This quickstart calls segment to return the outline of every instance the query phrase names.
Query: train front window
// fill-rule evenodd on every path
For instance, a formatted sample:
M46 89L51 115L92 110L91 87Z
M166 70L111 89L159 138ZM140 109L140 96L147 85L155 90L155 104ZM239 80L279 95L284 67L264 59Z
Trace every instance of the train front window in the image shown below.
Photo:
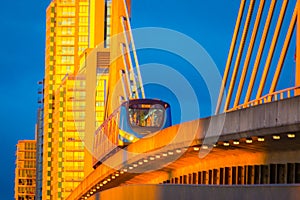
M129 114L130 122L132 127L148 127L159 128L163 125L164 121L164 115L165 109L162 105L158 104L134 104L129 107Z

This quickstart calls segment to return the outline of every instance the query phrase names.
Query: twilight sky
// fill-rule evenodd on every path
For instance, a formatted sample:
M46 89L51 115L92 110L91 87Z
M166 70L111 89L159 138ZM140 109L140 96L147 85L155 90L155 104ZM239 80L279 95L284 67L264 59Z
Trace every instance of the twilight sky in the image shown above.
M14 185L15 153L17 141L25 139L34 139L34 134L36 118L37 100L37 82L43 78L44 70L45 26L45 9L51 0L34 0L28 1L14 0L16 1L8 0L2 2L0 10L0 18L2 26L0 34L1 45L0 50L1 61L0 65L2 73L0 81L0 92L1 96L0 100L2 107L0 114L0 122L1 126L0 133L4 142L0 147L1 156L0 169L0 199L8 200L13 199L14 189ZM180 0L132 0L132 28L149 27L161 27L171 29L182 33L196 40L209 54L222 74L224 69L231 39L240 2L237 0L231 1L219 0L215 1L199 0L192 0L188 1ZM172 57L172 55L163 52L161 56L155 56L157 52L146 51L141 51L140 62L142 64L154 62L171 65L174 64L175 68L178 63L182 66L189 65L184 60ZM169 63L167 62L173 58L179 60ZM175 117L175 121L180 120Z
M45 9L49 1L43 0L39 0L25 1L17 0L15 1L3 1L0 10L1 29L0 36L1 43L0 52L1 61L0 66L2 73L0 84L1 103L0 122L1 127L0 132L3 143L0 147L1 156L0 169L0 199L12 200L14 196L14 181L15 159L15 153L17 141L23 139L34 139L34 133L36 117L37 99L37 81L43 78L44 61L45 27Z

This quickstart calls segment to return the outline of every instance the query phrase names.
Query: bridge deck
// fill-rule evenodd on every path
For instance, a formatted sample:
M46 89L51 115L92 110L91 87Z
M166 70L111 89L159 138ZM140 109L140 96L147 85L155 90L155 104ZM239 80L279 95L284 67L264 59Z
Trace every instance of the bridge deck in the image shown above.
M270 199L274 200L291 199L298 199L300 191L300 185L279 185L247 186L221 186L187 185L128 185L107 190L98 194L96 199L107 200L113 199L116 200L141 199L146 200L167 200L165 199L183 200L187 199L192 200L206 199L215 200L219 200L221 196L223 200L241 199Z
M94 193L118 186L128 184L153 183L162 183L164 180L176 182L176 177L188 178L185 174L191 174L198 171L207 171L210 169L220 169L229 166L245 166L244 171L249 170L245 165L263 165L273 163L299 163L300 139L299 135L300 129L300 97L295 97L290 99L274 102L215 116L208 118L200 119L174 126L159 132L151 138L145 138L136 142L128 147L126 152L120 152L111 157L108 161L107 165L101 165L82 182L67 199L78 199L90 192ZM202 149L202 156L209 152L205 158L199 158L199 152L196 148L201 146L203 143L210 144L216 144L214 148ZM296 138L287 138L288 133L294 134ZM258 142L258 137L264 137L264 142ZM281 139L272 139L275 133ZM120 176L111 179L116 172ZM251 138L251 144L246 142L247 138ZM234 145L233 142L238 140L239 144ZM123 174L119 173L125 169L127 171ZM221 180L219 176L218 181L219 185ZM154 157L160 154L160 158ZM249 181L245 179L245 184ZM104 180L108 183L103 184ZM142 161L141 165L137 164ZM147 162L143 162L146 158ZM225 145L227 142L229 146Z

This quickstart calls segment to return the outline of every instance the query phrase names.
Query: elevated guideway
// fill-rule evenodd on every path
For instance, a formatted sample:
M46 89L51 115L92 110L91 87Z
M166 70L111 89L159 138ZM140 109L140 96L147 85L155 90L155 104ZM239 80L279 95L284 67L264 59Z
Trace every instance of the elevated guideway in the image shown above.
M108 200L112 199L117 200L140 199L147 200L163 200L170 199L179 200L179 199L183 200L187 199L192 200L206 199L215 200L219 200L221 196L225 200L240 199L270 199L274 200L291 199L297 199L299 195L300 189L300 185L294 185L290 186L284 185L266 185L258 186L250 185L241 187L233 186L226 186L182 185L128 185L107 190L98 194L98 199L104 200Z
M126 151L120 151L109 158L106 163L99 166L72 192L68 199L86 199L98 192L122 185L147 183L154 184L162 183L201 184L217 184L221 185L242 184L300 183L300 110L300 96L242 109L202 119L195 120L170 127L157 133L151 137L142 139L128 146ZM275 169L275 176L271 175Z

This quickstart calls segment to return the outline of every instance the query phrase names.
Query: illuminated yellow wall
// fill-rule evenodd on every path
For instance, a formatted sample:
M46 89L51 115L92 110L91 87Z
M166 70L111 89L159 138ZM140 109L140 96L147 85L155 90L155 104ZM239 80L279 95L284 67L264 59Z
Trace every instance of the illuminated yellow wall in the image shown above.
M34 200L35 198L36 176L36 141L34 140L23 140L18 142L17 146L16 157L15 181L15 199L23 199Z
M85 103L86 101L85 114L85 137L84 141L85 145L85 176L89 175L89 173L93 171L92 162L93 154L92 156L93 148L93 142L95 130L100 126L104 119L105 100L108 82L109 53L109 49L106 49L100 46L98 46L92 50L90 48L85 55L81 57L80 64L81 62L81 69L79 74L85 77L86 85L86 96Z
M53 146L53 150L52 154L57 156L53 156L53 168L52 175L53 195L58 194L56 198L61 199L65 199L74 188L83 180L84 174L84 146L83 139L84 135L85 101L85 80L81 80L80 76L76 76L68 75L63 81L63 82L55 94L55 109L54 115Z
M42 195L45 200L49 200L51 193L51 166L52 166L51 162L52 158L52 124L54 103L53 99L54 99L54 68L55 67L54 62L54 50L55 44L54 46L55 36L55 3L51 2L47 9L46 14L46 40L45 63L45 74L44 97L44 134L43 157L43 166L42 189Z
M105 25L105 0L52 0L47 9L46 16L46 43L45 60L44 111L44 135L43 158L43 200L65 199L68 195L92 169L92 156L89 150L85 150L83 140L85 136L85 125L86 107L85 102L86 94L86 90L85 86L86 82L85 75L80 73L84 64L84 59L91 49L87 49L89 45L92 49L102 42L104 48L104 38L106 38ZM104 101L105 91L103 81L107 83L107 75L99 77L94 72L95 86L98 82L99 87L92 94L99 97L94 96L95 103L93 105L95 113L92 129L92 135L96 128L103 120Z
M104 34L105 14L105 0L90 0L90 12L89 16L90 24L89 46L89 48L93 48L100 44L104 42Z
M80 151L74 152L71 154L78 158L83 157L83 148L81 146L82 143L72 141L68 142L70 132L67 128L74 125L67 121L66 110L69 105L67 101L68 97L74 95L74 92L66 90L69 86L74 84L69 78L65 79L66 74L72 75L78 67L79 61L79 57L88 46L88 41L89 33L88 22L89 0L53 0L48 6L46 14L46 35L45 70L45 81L44 92L45 96L44 109L44 133L43 166L43 199L64 199L71 189L77 186L78 182L83 178L83 159L74 161L66 150L71 145L77 145L76 148L82 148ZM74 173L73 166L82 169L82 171L78 170ZM63 155L70 160L62 159ZM73 136L78 133L72 132ZM66 171L66 167L71 170Z

